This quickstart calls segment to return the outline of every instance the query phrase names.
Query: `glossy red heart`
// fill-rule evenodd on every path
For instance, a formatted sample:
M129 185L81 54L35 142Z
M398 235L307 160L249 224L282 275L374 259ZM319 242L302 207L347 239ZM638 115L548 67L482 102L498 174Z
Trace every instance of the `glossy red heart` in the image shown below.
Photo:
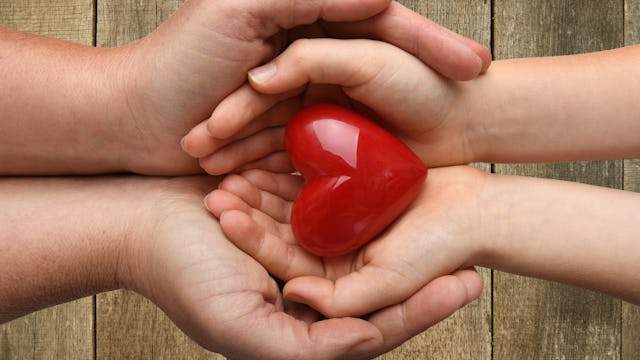
M369 241L388 226L410 203L418 193L427 175L427 169L420 160L407 146L378 125L347 109L334 105L322 104L305 108L295 115L286 130L286 148L293 165L305 178L305 185L295 201L292 212L291 223L295 237L306 250L320 256L337 256L352 252Z

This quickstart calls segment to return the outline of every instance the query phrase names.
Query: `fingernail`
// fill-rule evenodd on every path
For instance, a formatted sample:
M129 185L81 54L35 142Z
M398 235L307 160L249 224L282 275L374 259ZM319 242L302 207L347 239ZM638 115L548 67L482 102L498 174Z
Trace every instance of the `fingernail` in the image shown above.
M208 205L209 194L208 196L207 194L204 198L203 202L205 207L208 211L212 211L211 210Z
M186 142L186 136L184 137L180 140L180 145L182 150L186 152L185 146Z
M285 301L286 300L292 302L301 304L305 304L305 299L299 295L294 293L289 293L284 296Z
M275 75L276 71L276 66L274 62L269 62L269 63L253 69L249 71L248 75L253 82L259 83L266 82Z

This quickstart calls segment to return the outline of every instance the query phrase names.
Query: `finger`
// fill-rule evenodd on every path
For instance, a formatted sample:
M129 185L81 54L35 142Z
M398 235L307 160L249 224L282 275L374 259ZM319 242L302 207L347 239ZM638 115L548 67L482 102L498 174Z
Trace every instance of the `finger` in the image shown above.
M282 223L289 223L292 205L293 203L282 198L270 192L263 190L243 176L230 175L220 183L220 189L228 191L236 195L250 206L255 209L259 210L272 218L276 221Z
M285 127L277 127L263 130L256 134L249 137L232 143L224 147L212 155L199 159L201 167L210 174L215 175L220 175L226 173L247 163L264 157L271 153L284 150L284 141Z
M393 2L386 10L372 18L353 23L325 24L326 29L334 36L345 38L367 37L381 40L392 44L412 54L443 75L454 80L471 80L481 73L487 70L491 63L491 54L489 50L476 42L453 32L408 9L397 2Z
M285 300L284 305L285 312L289 314L295 318L303 321L309 325L313 324L315 322L322 320L323 316L321 314L307 306L306 305L292 302L286 302Z
M267 94L285 92L308 83L319 84L331 84L341 86L344 92L355 102L363 104L384 119L393 119L397 122L402 122L405 117L397 114L422 114L426 118L442 116L441 112L450 109L445 102L453 98L451 83L427 67L417 59L386 43L370 40L305 39L293 44L272 62L249 72L249 79L254 89ZM439 101L429 108L432 113L425 114L425 99ZM408 125L414 128L402 128L410 134L415 127L421 127L423 123L413 124L409 123L402 126ZM434 84L428 89L423 89L426 84ZM264 70L272 67L276 70ZM272 74L265 77L265 72Z
M236 195L230 192L222 190L214 190L206 196L204 200L205 206L215 217L219 218L223 212L231 210L238 210L250 214L252 209L249 205Z
M283 290L284 298L289 301L304 303L330 318L349 316L362 316L371 312L400 302L418 290L426 280L408 279L402 274L369 264L356 271L334 280L323 277L311 276L303 276L293 279L286 284Z
M245 137L269 126L285 124L301 106L301 98L295 98L288 101L283 101L294 97L304 91L305 85L284 93L272 95L265 95L257 92L247 84L238 89L218 104L211 116L206 122L206 128L211 136L216 139L225 139L230 138L249 125L249 129L245 129Z
M256 2L241 3L242 8L238 10L238 14L246 14L256 20L261 26L255 29L259 38L266 38L276 33L279 28L288 29L301 25L311 24L321 19L332 22L347 22L367 19L381 12L389 6L390 0L337 0L315 1L293 1L268 0Z
M351 108L350 98L345 94L339 86L327 84L309 84L304 94L304 107L310 106L315 104L324 103L330 103L342 106L347 108Z
M386 308L371 315L368 320L378 328L384 336L384 344L382 348L386 351L396 347L405 341L429 328L448 317L465 305L479 297L480 293L476 289L482 289L482 281L479 275L474 270L463 270L450 275L435 279L402 303ZM349 355L359 357L361 351L366 350L366 346L353 348Z
M380 354L379 348L383 342L383 336L375 326L365 320L352 318L332 319L315 322L310 325L306 322L281 311L274 311L272 306L257 304L254 308L246 309L241 307L240 309L249 312L230 321L224 326L220 326L220 312L201 314L198 320L211 329L196 340L203 346L232 358L254 358L259 353L261 359L333 359L343 358L350 349L358 346L365 347L365 356L370 357ZM241 306L246 302L246 298L239 298L237 302Z
M205 200L207 208L217 217L221 220L226 213L232 214L241 213L252 219L252 223L242 223L245 225L257 226L260 231L273 237L284 243L289 244L297 245L293 235L289 226L276 221L271 217L264 213L251 207L234 194L223 190L218 190L211 193ZM238 237L234 240L243 241L254 239L262 239L255 237L248 239ZM225 196L232 200L223 199L224 195ZM236 218L233 216L226 216L229 218Z
M420 90L420 85L438 77L434 76L427 77L422 73L433 73L424 64L400 50L386 43L369 40L304 39L293 43L285 52L269 63L248 72L251 85L258 91L267 94L275 94L289 91L308 83L317 84L325 84L341 86L347 95L377 111L374 105L382 103L387 104L390 98L396 103L402 104L407 96L417 96L406 92ZM362 87L368 90L360 93L352 91Z
M295 240L286 241L280 236L276 236L272 232L266 231L264 226L259 224L251 216L239 211L228 211L223 213L220 219L221 226L227 237L242 250L262 264L270 273L283 280L287 281L302 274L312 274L322 277L323 269L319 259L304 251Z
M223 140L212 138L208 131L206 122L201 122L189 131L181 140L181 147L190 157L199 158L209 155L230 142L229 140Z
M242 176L262 190L270 193L289 201L294 201L305 182L301 176L289 174L278 174L261 170L249 170L242 173Z
M242 172L247 170L256 169L268 171L276 173L288 174L296 171L290 161L288 154L284 151L280 151L268 155L262 158L248 163L233 170L233 172Z
M471 268L459 270L452 274L462 281L466 287L468 296L467 300L467 304L477 299L481 296L483 288L483 284L482 279L478 272L472 266Z

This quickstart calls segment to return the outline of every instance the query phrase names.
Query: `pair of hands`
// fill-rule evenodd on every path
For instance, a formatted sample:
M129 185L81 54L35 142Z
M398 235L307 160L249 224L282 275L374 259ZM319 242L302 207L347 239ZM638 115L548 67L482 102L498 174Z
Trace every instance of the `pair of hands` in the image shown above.
M421 61L456 80L471 79L489 66L489 52L475 43L448 32L398 4L382 0L309 2L265 1L216 2L189 0L159 29L141 41L118 50L125 52L125 69L145 69L124 82L123 93L127 98L129 115L126 122L146 131L129 139L128 147L141 149L123 162L126 169L145 174L181 174L198 171L200 166L211 173L224 173L240 166L287 170L289 165L282 155L269 156L282 138L284 120L308 100L297 97L278 106L274 104L300 93L302 82L288 84L293 90L257 102L253 90L245 84L247 71L273 57L287 43L302 36L371 37L389 42L420 57L411 63L429 71L429 81L449 82L430 71ZM187 333L206 348L236 357L295 358L369 357L385 352L439 321L480 295L481 280L473 270L462 270L416 287L414 283L391 301L380 303L325 304L311 301L299 292L299 299L325 314L355 316L372 311L367 320L353 318L325 319L312 308L287 302L265 268L272 271L271 264L257 262L271 259L253 251L248 241L260 234L260 227L238 226L251 233L233 233L235 221L248 221L237 213L222 218L226 232L249 256L230 243L202 205L202 198L210 189L211 178L175 179L159 195L152 211L150 233L138 236L125 246L127 270L120 283L151 298ZM296 260L289 271L276 270L273 274L287 280L299 275L320 275L332 279L349 273L350 266L370 262L369 254L340 260L334 264L296 252ZM362 62L361 79L354 79L352 98L372 92L369 85L358 91L358 82L368 84L372 78ZM184 134L201 120L211 117L213 139L207 132L207 121L196 126L181 144L190 155L200 158L199 164L181 150L176 134ZM288 186L272 193L290 201L300 184L290 178L282 179ZM436 125L405 129L404 138L412 147L427 138L410 141L413 133L427 134ZM242 202L211 196L207 202L212 209L234 207ZM276 219L284 223L277 236L291 242L282 211ZM384 98L394 89L382 88L375 92L376 99ZM380 287L367 281L354 283L353 291L369 286ZM306 51L304 45L295 45L284 53ZM391 112L366 104L387 119ZM397 120L416 109L407 109L389 119ZM319 59L299 58L300 62L313 66ZM380 69L391 59L384 57L374 62ZM324 51L339 57L340 51L324 48L314 54ZM319 88L312 97L334 93ZM258 209L271 217L274 206ZM260 119L244 127L255 115L265 113ZM368 42L364 41L357 48L368 51ZM276 222L264 220L263 226L277 226ZM407 92L400 88L396 96L399 100ZM268 191L259 180L255 188ZM450 267L445 274L453 273L459 267ZM234 183L230 177L222 187ZM295 289L295 281L285 289ZM415 231L407 227L402 234Z
M466 118L462 88L469 85L452 81L437 73L412 55L392 45L372 40L305 39L296 41L272 62L248 73L251 84L244 85L220 103L209 119L196 126L182 141L183 150L200 160L200 165L209 173L218 174L253 168L239 176L228 176L206 200L207 206L219 219L226 236L275 276L287 282L284 291L285 299L305 304L331 318L363 315L395 308L407 308L433 286L432 280L468 266L475 251L472 235L478 227L479 199L484 174L472 168L435 169L430 172L425 189L404 216L379 238L356 253L337 258L319 258L306 252L297 245L289 225L291 205L303 184L299 177L282 174L293 170L284 151L284 125L297 110L312 103L329 101L351 107L380 121L404 141L430 166L467 163L476 158L469 134L474 131ZM479 296L481 284L476 280L466 288L466 302ZM476 277L471 269L458 274Z
M363 319L351 317L325 319L316 311L299 303L290 303L283 296L276 282L263 267L271 264L261 264L228 240L219 225L202 205L202 197L218 185L209 177L199 176L190 178L150 179L150 195L145 195L142 207L136 210L148 219L144 222L135 220L133 224L141 233L128 239L120 272L121 285L143 294L159 305L182 330L204 347L233 358L369 358L390 350L445 318L479 296L483 284L474 270L456 271L417 288L410 296L373 312ZM326 271L341 275L349 272L350 258L326 265ZM292 269L307 260L306 269L322 270L322 259L302 259L295 260ZM258 229L238 227L239 235L247 243L256 239L251 232ZM333 313L351 311L342 304L323 304L330 307L337 305ZM358 298L354 304L360 309L371 305ZM233 225L234 217L224 216L223 226ZM359 288L348 290L356 292L364 285L372 285L365 279L360 279ZM284 279L294 275L280 272ZM415 229L405 228L403 235ZM287 186L284 191L296 190Z
M396 3L388 0L350 1L330 1L321 4L310 2L299 3L276 0L265 2L237 1L227 4L197 0L189 0L170 18L154 32L140 41L118 49L113 66L121 73L113 86L122 96L116 103L124 103L125 115L119 119L123 148L139 150L134 154L122 154L122 167L137 173L160 175L179 175L202 170L197 162L180 149L180 138L202 120L210 117L235 128L226 130L227 136L234 132L236 137L223 136L223 140L211 142L210 153L233 141L265 128L281 125L292 110L286 110L278 116L267 116L248 130L238 133L235 117L239 111L257 111L254 106L244 109L244 103L220 107L212 114L221 101L245 82L248 71L276 55L288 43L301 37L361 37L377 39L391 43L415 55L422 61L443 74L457 80L465 80L473 78L490 65L490 55L488 50L431 22ZM250 149L234 150L230 160L222 160L223 165ZM198 158L204 157L191 152L186 144L187 153ZM203 167L210 172L206 160L201 160ZM218 157L227 156L226 151L220 153ZM322 57L325 53L313 51ZM328 49L330 54L338 52Z

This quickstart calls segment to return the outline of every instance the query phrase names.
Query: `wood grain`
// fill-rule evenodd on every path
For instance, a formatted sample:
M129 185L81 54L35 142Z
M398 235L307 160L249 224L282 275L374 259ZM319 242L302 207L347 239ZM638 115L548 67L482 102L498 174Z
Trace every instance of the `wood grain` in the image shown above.
M93 44L94 38L94 2L90 0L2 0L0 4L0 25L22 31L50 36L89 45Z
M622 360L640 359L640 307L636 305L623 302L622 309ZM640 0L625 0L625 18L624 35L625 45L640 44ZM640 192L640 159L624 161L624 189L631 191Z
M603 295L567 286L496 272L494 278L494 359L539 359L580 358L615 359L620 357L620 335L621 302ZM599 0L561 1L495 0L494 5L494 54L497 59L579 53L618 47L623 44L623 9L619 1ZM522 165L496 165L496 172L504 174L516 174L576 181L617 188L622 188L622 162L617 161Z
M92 359L94 354L93 341L94 330L93 305L93 297L89 297L41 311L0 326L0 359ZM55 37L88 45L93 44L94 21L94 9L92 0L5 0L0 2L0 25L22 31Z

